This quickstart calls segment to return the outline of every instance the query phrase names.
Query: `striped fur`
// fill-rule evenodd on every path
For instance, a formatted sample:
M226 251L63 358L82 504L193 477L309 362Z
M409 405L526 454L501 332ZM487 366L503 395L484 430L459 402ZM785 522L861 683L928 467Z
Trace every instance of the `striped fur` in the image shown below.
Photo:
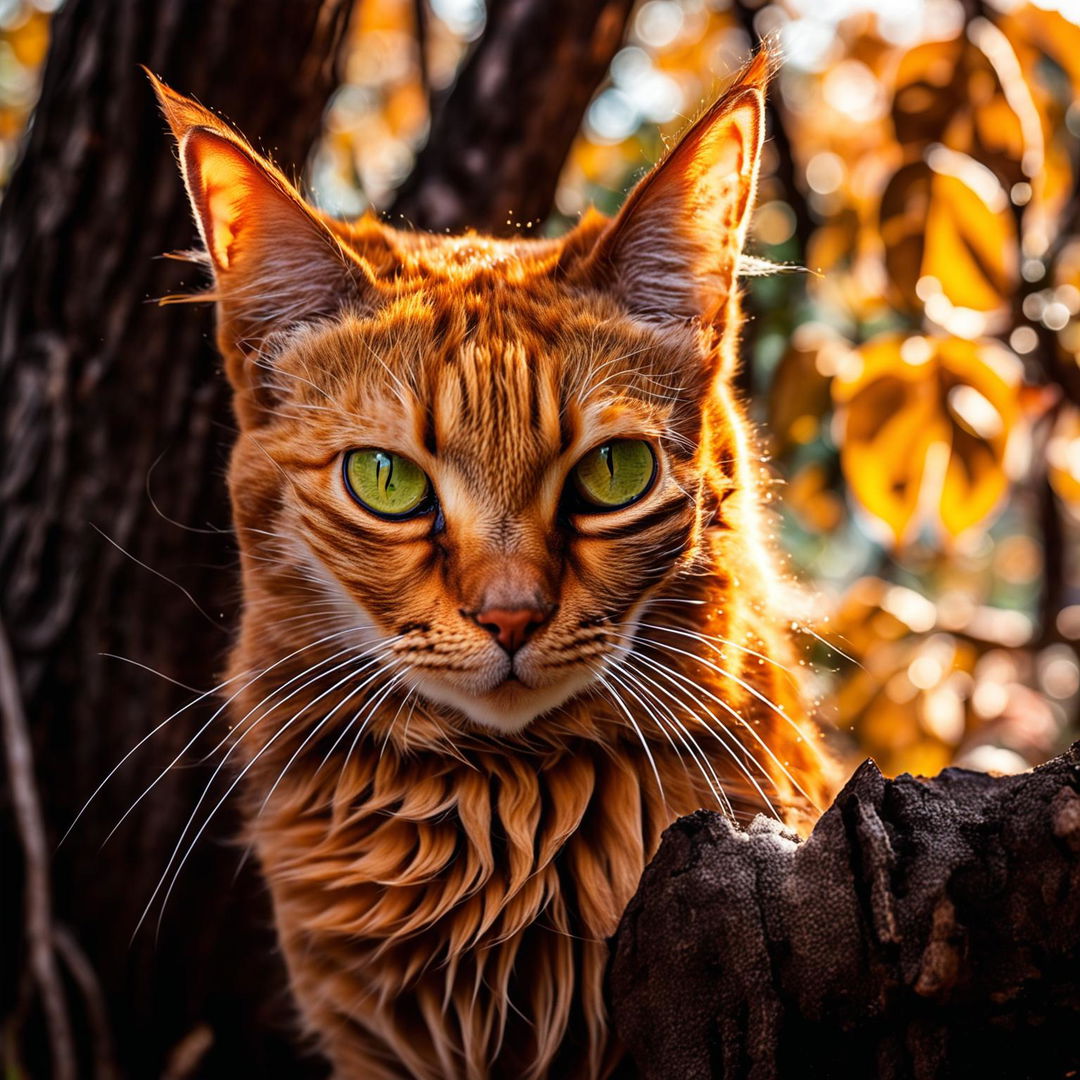
M509 241L400 233L369 217L351 225L329 221L307 207L286 179L213 115L157 84L213 271L220 341L241 422L229 478L243 565L244 616L231 661L236 682L229 750L246 794L247 828L273 896L276 920L303 1023L343 1078L605 1077L620 1057L602 1003L606 943L666 825L699 806L722 806L740 817L771 808L787 818L811 812L828 785L815 733L805 726L762 513L758 455L730 381L740 326L736 274L756 179L767 59L759 56L638 189L614 223L590 214L564 239ZM654 488L633 506L609 514L573 515L561 500L568 472L588 449L617 436L649 440L660 464ZM391 523L366 513L343 492L341 455L353 447L387 447L421 465L438 491L439 513ZM556 613L511 662L466 612L528 595Z

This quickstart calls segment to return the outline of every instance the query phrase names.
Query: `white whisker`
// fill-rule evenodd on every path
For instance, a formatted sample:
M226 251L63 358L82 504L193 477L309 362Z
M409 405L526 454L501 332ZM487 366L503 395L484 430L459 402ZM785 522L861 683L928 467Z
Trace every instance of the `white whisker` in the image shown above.
M595 676L599 683L607 689L613 701L624 714L635 732L644 750L654 776L663 803L667 808L668 802L655 760L644 736L634 717L616 691L605 678L602 672L594 668Z
M748 732L761 747L797 791L813 805L813 800L749 722L728 703L698 684L693 684L698 693L703 693L736 719L742 728ZM644 641L625 635L618 635L639 644L648 643L688 657L743 686L742 681L730 673L707 660L691 652L650 639ZM777 709L778 714L793 723L783 712Z
M247 773L306 710L313 703L308 703L285 724L279 727L235 777L219 800L206 816L189 843L174 872L170 884L163 897L158 919L159 930L165 908L182 867L221 806ZM193 810L167 862L161 877L146 905L133 934L137 934L163 885L199 809L214 780L226 763L231 754L241 742L265 717L265 712L246 732L235 741L215 770ZM291 693L290 698L310 684L314 679Z
M707 706L697 701L681 703L722 746L732 761L761 799L768 812L779 820L780 816L763 788L744 763L739 751L746 754L759 770L767 781L771 781L768 772L747 748L735 739L731 745L726 737L729 728ZM684 690L684 686L677 679L682 678L687 693L694 691L701 692L702 688L688 679L680 672L674 673L651 658L634 651L627 651L625 658L648 667L679 690ZM642 678L649 679L660 691L677 700L674 694L651 679L643 672L639 672ZM696 709L700 709L716 724L715 728L707 724Z
M335 715L343 707L373 681L386 673L386 668L380 668L371 675L359 683L316 724L294 751L263 799L256 817L261 815L280 783L299 755ZM392 657L390 650L386 650L358 668L349 672L345 677L304 706L303 712L309 710L321 700L371 666L380 663ZM289 723L298 718L296 714Z
M347 629L318 640L296 650L272 664L256 675L236 691L224 702L217 708L211 716L188 741L175 757L170 762L154 779L150 784L136 799L129 807L109 832L103 843L107 843L127 818L141 802L156 786L195 744L203 734L214 722L237 696L267 674L270 671L296 656L308 650L335 638L342 636L346 633L355 632L355 628L349 628ZM175 714L174 717L185 710L215 691L208 691L208 692L186 706ZM126 760L134 751L154 733L153 731L148 735L122 760ZM296 679L292 679L281 687L276 688L272 693L276 693L288 686ZM173 717L170 717L154 730L158 730ZM313 668L309 667L297 678L301 677ZM96 792L91 796L91 800L98 793ZM104 785L108 778L99 787ZM320 660L320 664L326 662ZM210 753L216 752L216 749ZM239 676L234 678L243 677Z
M617 680L638 702L649 716L660 726L680 761L681 755L670 735L661 724L662 718L654 714L637 691L648 694L669 716L673 731L687 750L721 809L731 814L731 809L723 792L722 785L711 764L672 711L654 695L637 679L635 674L624 668L617 672L609 668L608 676Z
M691 631L660 624L654 624L638 621L636 625L649 629L679 633L683 633L697 638L707 645L711 642L716 642L752 656L772 665L787 673L792 674L791 669L765 654L721 636L706 634L700 631ZM722 654L721 650L715 650Z
M77 813L58 843L58 847L63 844L85 812L100 792L123 765L151 738L171 721L200 702L218 692L230 683L244 676L248 672L244 672L229 679L207 691L203 692L160 722L133 745L107 774L90 795Z

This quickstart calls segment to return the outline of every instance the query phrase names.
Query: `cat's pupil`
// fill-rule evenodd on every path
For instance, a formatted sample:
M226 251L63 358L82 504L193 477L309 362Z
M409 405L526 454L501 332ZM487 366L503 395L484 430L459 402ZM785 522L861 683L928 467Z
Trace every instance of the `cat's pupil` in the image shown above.
M606 465L609 473L609 477L614 480L615 467L614 458L612 453L612 449L610 445L605 445L600 450L600 454L602 459Z
M379 452L376 456L376 483L379 490L385 494L394 490L392 483L393 473L393 462L391 457Z

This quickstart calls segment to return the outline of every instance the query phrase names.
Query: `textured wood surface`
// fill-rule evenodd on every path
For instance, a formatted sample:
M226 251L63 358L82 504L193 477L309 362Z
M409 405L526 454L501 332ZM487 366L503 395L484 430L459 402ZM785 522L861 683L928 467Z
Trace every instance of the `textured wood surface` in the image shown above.
M610 987L616 1025L645 1080L823 1077L904 1080L953 1077L1064 1078L1080 1063L1080 742L1064 755L1028 774L999 778L952 768L930 781L906 776L887 781L869 761L861 766L804 843L761 817L744 833L716 814L701 811L672 825L625 914L614 942Z
M437 231L470 228L497 235L519 235L539 227L550 213L563 164L580 126L582 115L620 45L633 0L493 0L488 5L488 25L450 92L435 108L431 134L419 156L414 173L402 187L390 211L390 222L400 223L399 215L415 227Z

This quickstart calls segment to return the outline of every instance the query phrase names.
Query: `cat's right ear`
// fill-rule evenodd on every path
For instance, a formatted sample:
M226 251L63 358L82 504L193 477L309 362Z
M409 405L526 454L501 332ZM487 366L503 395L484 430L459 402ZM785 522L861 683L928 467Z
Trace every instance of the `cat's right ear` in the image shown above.
M213 113L174 91L147 72L177 144L180 168L214 278L214 297L219 309L219 342L225 354L245 354L256 350L268 334L297 323L334 314L346 307L364 308L371 281L364 266L306 204L286 177Z
M728 301L736 294L738 269L754 201L764 130L765 90L776 60L763 46L724 94L695 121L663 159L631 192L623 207L599 239L586 268L593 278L615 294L633 315L655 323L694 320L707 324L722 324L728 315Z

